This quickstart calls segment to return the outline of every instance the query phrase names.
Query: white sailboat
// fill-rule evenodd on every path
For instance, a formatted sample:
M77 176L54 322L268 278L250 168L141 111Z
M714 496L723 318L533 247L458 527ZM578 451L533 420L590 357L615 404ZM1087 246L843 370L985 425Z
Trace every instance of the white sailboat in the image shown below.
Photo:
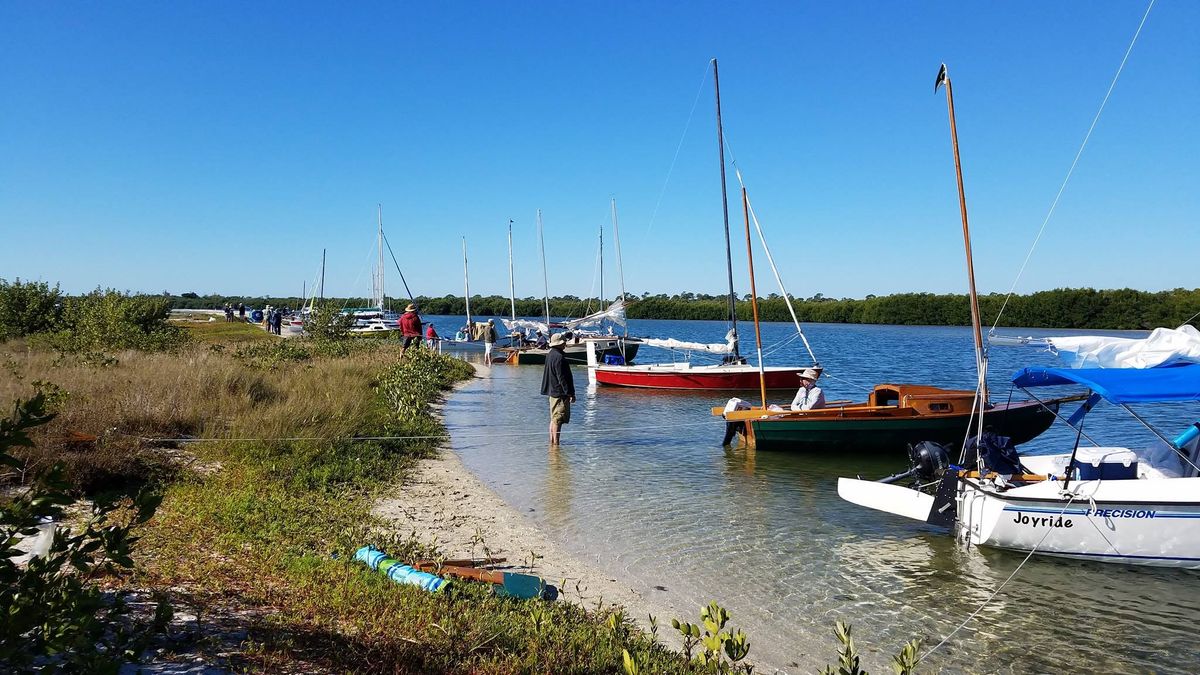
M984 434L988 413L982 414L973 455L965 447L959 462L968 468L950 467L944 449L925 443L913 448L913 469L879 481L839 478L838 493L845 500L866 507L949 528L960 541L970 544L1055 556L1144 565L1200 569L1200 423L1193 423L1172 439L1154 427L1129 405L1200 400L1200 333L1188 325L1176 331L1157 331L1144 341L1098 337L1049 339L1041 343L1064 350L1071 368L1025 368L1011 376L1013 385L1027 392L1046 386L1081 385L1091 392L1081 407L1065 422L1076 430L1074 446L1052 455L1019 454L1002 440ZM1118 447L1096 444L1084 431L1085 417L1102 400L1121 407L1137 422L1154 433L1158 440L1146 447ZM937 83L946 87L969 271L979 380L978 400L983 400L987 365L974 286L969 234L956 135L951 84L943 64ZM895 482L914 477L917 486L905 488Z
M398 313L386 307L385 283L384 238L382 223L382 206L378 205L378 260L372 279L372 307L347 309L343 311L351 313L355 320L350 332L358 334L371 333L384 333L400 330Z

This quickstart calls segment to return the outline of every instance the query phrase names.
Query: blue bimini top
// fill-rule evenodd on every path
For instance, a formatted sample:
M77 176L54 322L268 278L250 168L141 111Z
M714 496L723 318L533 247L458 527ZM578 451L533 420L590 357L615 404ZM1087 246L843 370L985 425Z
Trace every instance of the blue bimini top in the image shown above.
M1025 368L1014 373L1012 381L1015 386L1024 389L1035 387L1075 384L1083 385L1112 403L1137 403L1200 400L1200 363L1143 369L1121 368L1104 369L1100 368L1075 369L1042 367Z

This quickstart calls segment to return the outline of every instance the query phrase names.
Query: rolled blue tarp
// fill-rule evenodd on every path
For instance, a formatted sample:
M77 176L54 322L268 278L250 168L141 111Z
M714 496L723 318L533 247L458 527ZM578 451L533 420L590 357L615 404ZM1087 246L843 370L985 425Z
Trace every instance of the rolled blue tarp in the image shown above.
M377 571L397 583L418 586L429 592L438 592L450 585L449 581L438 576L417 570L394 559L388 557L386 553L371 546L364 546L355 552L354 558L364 563L371 569Z

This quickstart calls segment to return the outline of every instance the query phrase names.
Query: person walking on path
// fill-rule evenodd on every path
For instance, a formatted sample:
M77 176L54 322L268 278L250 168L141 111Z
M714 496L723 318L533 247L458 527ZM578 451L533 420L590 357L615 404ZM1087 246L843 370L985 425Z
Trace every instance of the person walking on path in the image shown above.
M403 342L401 352L402 357L410 346L414 344L419 347L421 340L421 334L422 322L417 312L417 308L415 304L411 303L405 307L405 312L401 317L399 322L403 338Z
M564 355L565 345L571 333L567 332L553 335L549 343L549 351L546 356L542 385L541 394L549 397L550 410L549 439L551 447L558 447L560 439L561 426L570 422L570 407L576 400L575 390L572 373Z
M497 340L497 334L494 319L488 319L486 328L483 333L483 338L485 346L485 362L491 365L492 359L492 353L494 344Z

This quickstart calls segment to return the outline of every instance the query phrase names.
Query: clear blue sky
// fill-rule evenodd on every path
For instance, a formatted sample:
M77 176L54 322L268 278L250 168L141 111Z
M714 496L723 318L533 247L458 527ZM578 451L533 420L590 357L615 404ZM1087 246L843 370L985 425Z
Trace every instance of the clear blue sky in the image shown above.
M534 211L543 208L551 294L588 294L593 287L598 227L609 227L609 197L618 199L627 288L637 292L720 292L725 284L709 58L719 57L726 131L789 289L798 296L858 297L904 291L962 292L965 276L944 98L932 91L938 64L947 61L954 82L980 289L1004 292L1012 282L1146 7L1139 2L424 3L186 2L63 3L0 1L0 276L60 281L72 293L100 285L140 291L298 294L328 248L327 294L368 294L377 202L414 294L461 293L460 236L468 237L473 292L507 294L506 223L513 218L518 297L542 294ZM1019 290L1080 286L1156 289L1200 286L1195 259L1200 236L1200 2L1159 0ZM734 229L738 287L747 290L741 229ZM606 292L617 285L607 231ZM731 172L732 222L742 226ZM759 292L776 290L763 264ZM390 269L389 295L403 294Z

